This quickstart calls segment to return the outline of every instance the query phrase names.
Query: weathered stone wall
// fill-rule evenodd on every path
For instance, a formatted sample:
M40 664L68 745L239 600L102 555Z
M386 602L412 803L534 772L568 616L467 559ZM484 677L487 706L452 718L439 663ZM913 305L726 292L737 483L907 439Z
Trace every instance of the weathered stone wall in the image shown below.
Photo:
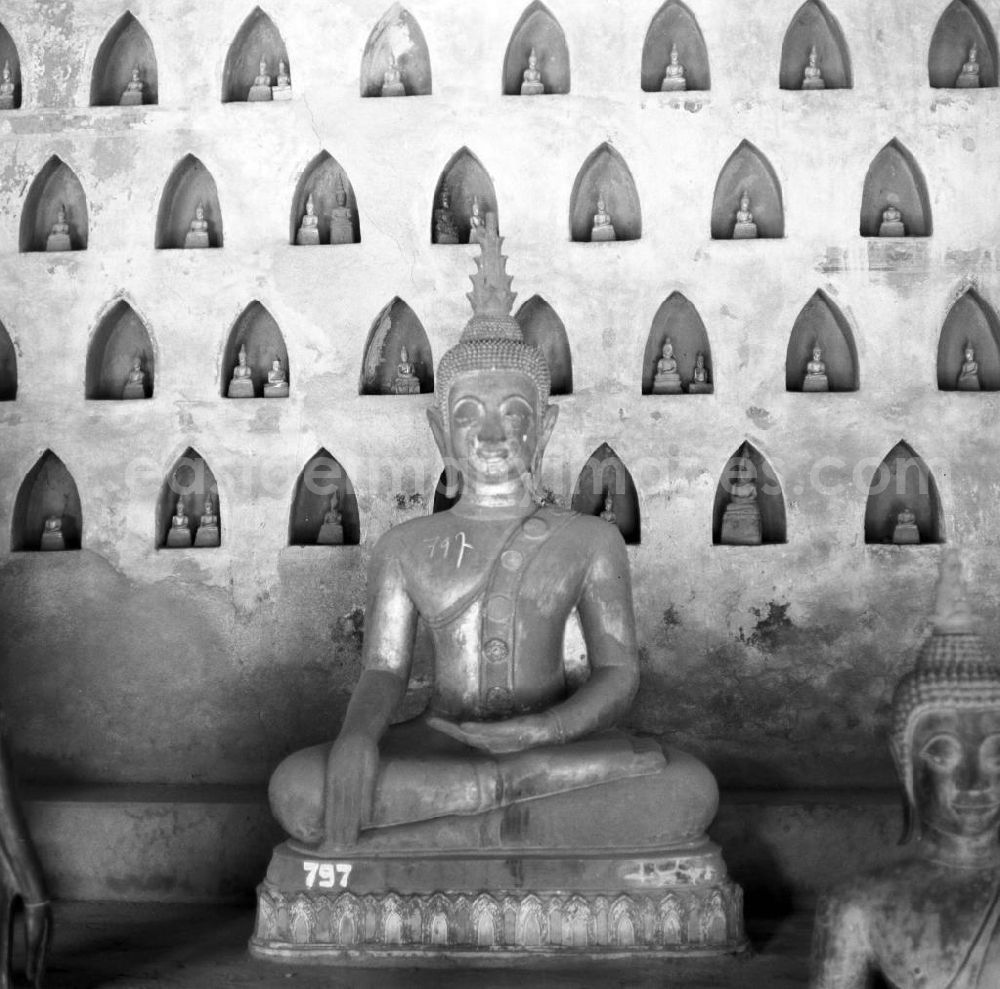
M39 780L262 783L282 754L335 732L358 669L365 566L372 544L391 524L428 509L440 463L424 419L429 397L359 397L360 361L373 318L396 295L414 307L438 360L465 323L473 249L429 245L433 191L445 163L465 144L492 176L519 303L539 292L563 318L572 347L575 393L564 398L544 481L564 501L592 450L608 441L630 469L639 493L643 541L631 549L644 678L630 724L701 752L726 785L880 785L892 782L883 732L889 690L923 633L939 550L864 545L866 488L879 460L903 437L935 471L947 541L964 543L978 607L989 628L1000 623L998 395L937 392L937 339L948 308L969 284L998 306L999 91L933 91L927 84L927 50L941 4L839 0L832 5L851 50L855 88L817 94L778 89L782 36L800 0L692 2L711 56L712 91L678 99L640 92L642 42L659 0L551 1L566 33L573 73L570 95L530 100L500 96L504 49L522 10L504 0L418 0L410 7L428 40L434 95L400 100L360 99L358 74L367 35L383 12L383 0L267 4L289 50L295 100L262 106L219 102L227 47L252 6L242 0L136 0L129 6L151 35L158 59L159 106L137 111L87 107L94 57L124 2L8 0L1 14L21 53L25 106L0 116L0 317L16 344L20 381L17 402L1 404L0 563L0 689L27 775ZM712 508L721 469L746 438L767 457L784 486L788 543L745 549L712 546ZM696 304L712 341L714 396L642 397L641 361L655 310L676 289ZM822 288L847 316L858 348L860 391L811 396L785 392L785 350L797 313ZM870 160L895 136L912 152L929 186L934 236L886 247L858 236L862 187ZM145 402L85 402L87 345L102 312L122 294L146 320L156 349L155 397ZM83 551L63 554L8 553L11 521L20 481L47 447L73 472L83 503ZM609 246L569 242L569 210L574 178L589 153L606 140L620 152L634 177L642 206L643 239ZM743 138L766 154L783 187L785 239L736 242L710 240L713 188L722 165ZM297 473L322 445L347 469L359 495L361 546L335 549L288 547L288 515ZM286 402L231 402L218 397L222 355L231 325L254 298L275 314L288 348L293 393ZM156 551L155 506L166 471L189 445L205 456L219 482L224 545L215 551ZM91 210L88 251L61 256L17 253L21 209L32 178L54 153L79 175ZM347 171L358 201L362 244L309 250L288 245L289 213L299 175L324 147ZM155 251L158 199L174 165L189 152L201 157L218 184L226 240L221 251ZM1000 25L1000 1L983 0L990 22Z

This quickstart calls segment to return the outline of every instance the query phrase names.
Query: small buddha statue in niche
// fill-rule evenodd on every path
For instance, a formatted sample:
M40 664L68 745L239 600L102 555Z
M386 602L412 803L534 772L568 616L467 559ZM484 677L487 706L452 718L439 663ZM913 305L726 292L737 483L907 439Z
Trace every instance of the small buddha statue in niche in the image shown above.
M2 72L2 78L0 78L0 110L13 109L15 101L15 87L9 62L5 60Z
M446 185L441 190L440 203L434 214L434 243L450 245L459 243L458 231L450 208L450 194L448 189Z
M120 99L120 106L129 106L142 105L144 101L144 83L141 76L141 70L139 65L135 65L132 70L131 77Z
M330 232L330 243L335 245L340 244L354 244L354 231L353 214L347 203L347 193L344 185L342 173L338 172L336 179L334 192L335 204L331 209L329 214Z
M889 203L883 212L878 237L901 237L905 236L905 226L902 220L902 215L898 207L891 203Z
M732 239L752 239L757 238L758 234L757 228L751 208L751 203L748 191L744 189L741 194L740 205L736 215L736 219Z
M681 394L683 390L677 362L674 356L672 342L668 336L663 343L661 356L658 360L652 390L652 394Z
M60 252L72 250L69 225L67 221L67 212L64 204L60 204L57 213L57 217L46 240L46 252Z
M678 51L676 44L671 44L670 59L665 69L665 73L661 85L661 91L665 92L682 91L686 90L685 67L680 63Z
M542 80L541 74L537 67L537 57L535 48L532 47L529 54L528 61L528 65L523 74L523 80L520 91L521 96L539 95L544 94L545 90Z
M171 519L171 525L168 531L166 546L170 548L190 548L192 544L192 533L183 495L179 495L177 500L174 514Z
M184 243L184 249L202 249L209 248L209 227L203 204L199 202L196 206L194 217L190 223L189 228L185 236Z
M956 88L978 88L980 85L980 65L978 62L978 51L977 46L974 42L968 52L968 58L967 62L963 64L961 71L956 80Z
M330 498L328 510L325 514L317 539L317 545L342 545L344 541L344 535L342 513L339 509L340 493L336 488Z
M597 199L597 211L594 215L590 239L593 242L608 242L616 240L616 235L611 216L607 211L604 197L602 192Z
M478 243L480 235L483 231L483 222L480 210L480 204L478 199L478 195L474 195L471 212L469 220L470 229L469 236L469 243L474 244Z
M214 503L211 494L206 494L203 505L203 510L195 535L194 544L195 548L214 548L220 546L221 541L218 516L215 511Z
M264 398L284 398L289 396L289 385L280 358L273 359L271 368L268 372L266 382L263 389Z
M247 102L272 101L271 75L268 72L268 68L266 60L262 55L259 65L259 71L248 93Z
M712 386L709 379L709 374L705 362L705 357L703 352L697 352L695 364L693 371L693 377L688 389L690 394L707 394L712 392Z
M812 357L806 366L806 372L802 387L802 392L824 392L829 391L829 383L826 371L826 365L822 358L822 350L817 344L812 351Z
M415 365L409 359L408 352L406 346L401 346L399 362L397 366L397 373L394 379L392 389L393 393L399 395L420 394L420 381L416 374Z
M292 92L290 76L285 61L279 58L277 76L275 85L272 89L272 99L276 101L287 101L292 99Z
M897 516L892 536L892 542L897 545L919 544L921 542L919 530L916 521L916 516L909 506L904 506Z
M804 71L802 86L802 90L825 89L825 82L818 64L817 45L813 44L808 57L808 63Z
M122 395L123 400L146 399L146 375L143 369L141 356L135 356L125 384Z
M312 246L320 244L319 219L315 212L315 205L312 193L307 196L305 207L305 212L302 218L296 237L296 244L302 246Z
M63 527L63 517L59 515L51 515L44 520L40 546L41 551L60 551L66 549Z
M247 362L247 353L245 345L242 345L238 354L238 362L234 369L227 393L228 398L251 398L255 397L252 375L252 371Z
M981 387L979 377L979 365L975 358L975 351L970 343L966 343L964 350L964 360L957 381L957 390L979 391Z
M390 51L389 56L389 66L385 72L381 92L381 97L393 97L406 95L404 83L402 82L401 73L398 67L396 57L394 52Z
M993 637L984 642L966 597L960 553L951 548L943 553L931 633L921 646L913 669L898 682L891 701L890 748L905 802L903 843L915 842L905 858L857 876L822 896L818 905L813 940L812 989L851 989L876 983L912 989L992 989L1000 984L1000 840L1000 671Z
M744 455L737 459L728 479L730 501L724 511L721 527L720 542L724 545L759 545L762 541L762 531L760 510L757 502L756 469L748 457Z
M604 498L602 511L600 513L600 518L612 525L617 525L617 517L614 511L614 496L611 491L607 491Z

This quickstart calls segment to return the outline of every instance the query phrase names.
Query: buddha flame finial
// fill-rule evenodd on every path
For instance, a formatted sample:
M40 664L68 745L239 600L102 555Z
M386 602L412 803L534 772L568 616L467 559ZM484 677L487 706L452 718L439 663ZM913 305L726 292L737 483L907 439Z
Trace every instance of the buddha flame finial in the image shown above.
M469 277L474 287L467 295L473 310L473 318L467 326L462 336L462 340L484 336L480 323L489 323L491 337L523 339L517 323L510 315L516 294L510 291L512 277L506 273L506 257L500 252L503 239L498 233L496 213L490 212L486 214L485 230L478 236L482 254L476 258L477 272Z

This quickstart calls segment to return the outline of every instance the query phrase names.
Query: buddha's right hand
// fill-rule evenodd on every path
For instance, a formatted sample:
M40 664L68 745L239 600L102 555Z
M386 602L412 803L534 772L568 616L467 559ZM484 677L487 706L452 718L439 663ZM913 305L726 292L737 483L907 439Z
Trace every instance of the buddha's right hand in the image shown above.
M328 758L326 775L325 826L327 844L336 849L356 844L360 831L370 816L379 757L377 742L367 735L359 733L342 734L333 745Z

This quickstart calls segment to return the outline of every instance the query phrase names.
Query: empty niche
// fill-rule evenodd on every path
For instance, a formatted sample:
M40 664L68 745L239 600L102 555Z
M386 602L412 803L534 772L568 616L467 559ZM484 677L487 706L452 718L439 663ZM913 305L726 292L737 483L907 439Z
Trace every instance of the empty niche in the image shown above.
M180 549L191 548L213 548L221 545L221 507L216 479L207 462L194 448L189 447L177 460L166 475L158 498L156 514L156 548Z
M381 395L431 393L434 388L434 366L430 344L422 324L412 308L397 296L377 316L372 326L365 346L359 391L360 395Z
M434 244L470 243L471 220L477 200L481 222L485 223L486 214L490 212L496 214L499 223L497 200L492 180L480 161L468 148L462 147L449 161L442 172L435 189L431 223L431 239Z
M924 462L905 441L900 441L887 455L877 469L872 479L865 515L865 542L869 544L895 543L900 544L939 543L944 541L941 523L941 506L936 484L932 475Z
M564 94L570 92L570 71L569 54L564 33L557 19L540 0L535 0L523 13L512 33L504 60L503 93L507 95L521 95L525 71L528 67L530 54L534 51L536 58L536 68L540 75L545 94Z
M275 361L280 361L286 384L290 382L288 356L285 341L275 318L263 304L256 300L246 307L235 322L229 334L224 351L221 378L221 393L223 397L265 397L265 390ZM249 375L234 375L237 366L242 366L240 356L244 349ZM242 394L239 386L234 387L235 382L249 378L253 393ZM284 394L273 397L287 397L288 391L286 386Z
M606 442L592 454L580 473L572 499L572 509L583 514L605 517L609 523L616 524L627 544L639 544L641 540L640 512L638 495L630 473L613 449Z
M997 86L997 44L995 35L989 21L974 0L954 0L945 10L938 22L931 41L928 58L929 85L934 88L972 88ZM978 63L978 72L966 70L967 63ZM969 52L976 47L976 58L972 59Z
M82 517L81 502L75 481L61 459L50 450L46 450L25 477L17 494L12 521L11 551L57 550L62 549L81 549Z
M263 60L272 87L276 84L279 71L279 62L283 62L287 73L291 71L286 48L280 33L272 19L257 6L240 27L228 51L224 68L222 103L249 101L250 91L261 72L260 65Z
M552 395L572 395L573 386L572 357L564 324L553 308L540 295L535 295L521 306L516 315L525 342L541 350L545 357L549 369Z
M144 322L127 301L119 299L105 313L99 321L91 339L87 359L85 389L86 398L93 400L113 400L150 398L153 394L155 374L155 355L151 339Z
M22 104L22 88L20 62L18 52L11 36L4 26L0 24L0 71L3 71L5 78L0 79L2 86L0 90L0 110L15 109L20 108Z
M321 448L306 464L296 482L289 523L289 544L302 546L323 545L357 545L360 541L359 511L355 491L347 473L339 463L325 448ZM323 530L329 516L329 527ZM338 524L335 512L341 516Z
M747 196L756 238L782 238L784 234L783 198L779 181L771 164L755 146L744 139L722 168L715 190L711 220L711 238L717 240L742 239L736 237L737 213L741 210L743 195Z
M969 288L952 306L944 322L939 342L937 363L938 389L945 391L1000 391L1000 324L996 314L974 289ZM971 361L967 360L966 348L972 349Z
M713 545L728 545L782 544L786 542L786 519L784 499L780 483L770 464L750 442L744 442L728 460L720 479L713 508Z
M799 313L791 332L786 355L786 390L792 392L812 391L849 392L858 390L858 362L854 338L849 324L841 311L822 290L817 290ZM825 365L826 387L804 386L805 377L816 348L821 351L820 360Z
M53 155L46 163L33 181L26 198L20 224L20 252L37 252L87 249L89 227L87 203L82 185L73 170L59 156Z
M17 360L15 347L5 327L0 322L0 402L16 400L18 380L17 375Z
M640 239L642 231L641 209L637 190L630 170L618 151L605 141L589 155L577 175L571 195L570 210L570 224L571 240L577 242L590 242L594 240L632 241ZM613 237L594 237L595 219L602 201L613 228Z
M849 51L839 24L821 0L807 0L794 15L785 35L782 48L779 84L781 89L787 90L852 88L852 76ZM816 67L821 74L814 80L822 80L822 87L816 84L804 85L806 67L810 65L811 50L816 47Z
M687 90L706 91L710 90L710 76L708 54L702 33L694 15L686 5L678 0L668 0L653 17L646 35L642 54L641 73L641 89L646 92L661 92L666 69L671 60L671 51L676 45L679 63L684 69L684 77Z
M379 97L383 95L383 87L387 81L386 73L397 73L402 87L393 91L394 95L414 96L431 94L431 68L428 48L418 22L408 10L395 2L374 27L367 41L363 55L360 75L361 97Z
M106 106L158 104L157 62L152 42L146 31L130 11L126 11L112 27L99 48L92 73L90 102L92 106Z
M290 222L290 244L320 243L325 244L360 243L361 239L358 209L353 187L345 171L328 152L322 151L312 160L299 181L294 197ZM314 227L317 236L309 237L302 223L310 196L316 221ZM300 230L306 235L300 237Z
M432 509L433 514L450 510L460 499L464 485L462 473L453 467L447 467L442 471L434 490Z
M930 236L932 229L930 206L926 185L919 168L909 151L895 137L876 156L869 167L865 180L861 205L860 232L862 237L892 236L884 227L885 211L893 206L900 215L897 230L902 229L905 236L917 237Z
M188 237L200 205L207 227L208 247L221 248L223 244L222 217L215 180L202 162L192 154L187 154L174 168L165 186L158 213L156 233L156 248L161 249L179 249L191 246Z
M680 292L673 292L660 306L654 317L645 347L642 370L642 395L661 394L655 388L658 363L661 359L666 341L671 343L681 386L686 393L711 393L714 389L713 364L707 332L703 322L695 306ZM702 354L706 381L696 383L707 387L693 389L698 353Z

